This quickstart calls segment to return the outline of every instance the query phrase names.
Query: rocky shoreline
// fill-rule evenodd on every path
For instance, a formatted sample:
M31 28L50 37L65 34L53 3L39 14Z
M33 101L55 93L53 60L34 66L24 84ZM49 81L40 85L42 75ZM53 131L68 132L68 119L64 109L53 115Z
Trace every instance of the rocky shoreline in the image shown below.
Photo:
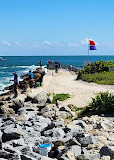
M78 119L71 119L70 117L74 116L75 118L75 113L72 109L67 106L65 106L59 101L55 104L51 104L52 97L47 96L47 92L43 91L34 97L29 96L29 95L25 97L24 101L18 98L14 99L13 98L5 99L0 102L0 139L2 143L2 150L0 150L0 159L17 160L46 160L50 159L67 160L110 160L114 160L114 117L97 116L85 117ZM38 147L41 144L51 144L52 148L49 154L49 157L43 156L40 153Z

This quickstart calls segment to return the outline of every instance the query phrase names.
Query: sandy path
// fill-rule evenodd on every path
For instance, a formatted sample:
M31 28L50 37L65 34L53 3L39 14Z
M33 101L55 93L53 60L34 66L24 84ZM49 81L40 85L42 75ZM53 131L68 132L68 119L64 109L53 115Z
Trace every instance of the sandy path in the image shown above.
M77 80L76 79L76 75L74 74L72 74L68 71L64 70L60 70L58 74L56 74L53 72L54 71L49 71L47 75L44 76L44 80L43 87L40 87L32 90L32 92L29 91L29 95L30 94L33 96L37 95L39 93L44 90L48 92L49 93L69 93L71 96L71 98L65 101L64 104L72 104L79 107L82 107L88 104L88 102L90 102L92 97L95 97L96 93L103 91L103 92L108 91L112 93L114 93L114 86L108 85L99 85L92 83L88 83ZM52 77L52 72L55 74Z

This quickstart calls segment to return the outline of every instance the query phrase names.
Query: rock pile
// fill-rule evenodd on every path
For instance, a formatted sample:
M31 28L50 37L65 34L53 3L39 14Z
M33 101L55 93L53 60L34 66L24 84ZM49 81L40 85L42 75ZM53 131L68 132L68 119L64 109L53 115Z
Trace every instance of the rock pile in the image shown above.
M73 120L69 119L70 116L76 114L67 106L63 106L61 102L58 102L56 105L47 103L47 99L46 92L43 92L34 97L26 97L25 102L21 100L17 99L11 100L7 102L0 102L0 114L1 112L0 121L0 142L2 142L2 148L0 148L0 159L17 160L52 160L50 159L69 160L113 160L114 158L114 118L108 117L93 116L89 117L84 117L79 119ZM47 144L51 144L52 148L49 154L49 157L42 156L39 151L38 146L45 143ZM6 107L6 110L2 109Z

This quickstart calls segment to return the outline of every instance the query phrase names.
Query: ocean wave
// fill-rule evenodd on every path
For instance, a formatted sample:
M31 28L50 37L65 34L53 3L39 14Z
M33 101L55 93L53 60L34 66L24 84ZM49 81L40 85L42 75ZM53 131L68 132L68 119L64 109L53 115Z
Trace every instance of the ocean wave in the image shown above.
M4 88L13 84L14 83L11 81L9 80L13 79L13 74L11 68L15 68L15 71L18 75L19 82L20 81L24 80L22 78L21 80L21 75L27 74L29 71L29 70L33 71L40 67L41 66L32 65L30 66L7 66L1 67L0 65L0 69L4 69L4 71L0 71L1 74L2 72L2 77L0 77L0 90L3 90ZM5 73L5 69L8 69L9 67L9 73L7 70ZM0 95L1 93L3 91L0 91ZM46 66L41 67L43 68ZM18 71L17 69L18 67Z

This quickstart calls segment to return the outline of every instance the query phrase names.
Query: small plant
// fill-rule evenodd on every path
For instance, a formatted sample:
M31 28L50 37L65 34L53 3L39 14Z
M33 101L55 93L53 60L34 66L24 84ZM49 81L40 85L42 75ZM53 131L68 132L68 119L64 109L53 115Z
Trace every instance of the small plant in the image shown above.
M107 92L103 92L99 93L96 97L97 98L92 98L92 102L81 111L78 115L78 117L86 116L97 115L105 114L109 114L113 112L114 112L114 95L111 94Z
M84 109L83 108L79 108L75 106L74 107L75 111L79 111Z
M68 94L61 93L63 94L55 94L53 97L53 99L52 103L56 103L58 101L56 100L63 101L67 99L70 98L70 95Z
M47 93L48 98L51 94L52 93Z

